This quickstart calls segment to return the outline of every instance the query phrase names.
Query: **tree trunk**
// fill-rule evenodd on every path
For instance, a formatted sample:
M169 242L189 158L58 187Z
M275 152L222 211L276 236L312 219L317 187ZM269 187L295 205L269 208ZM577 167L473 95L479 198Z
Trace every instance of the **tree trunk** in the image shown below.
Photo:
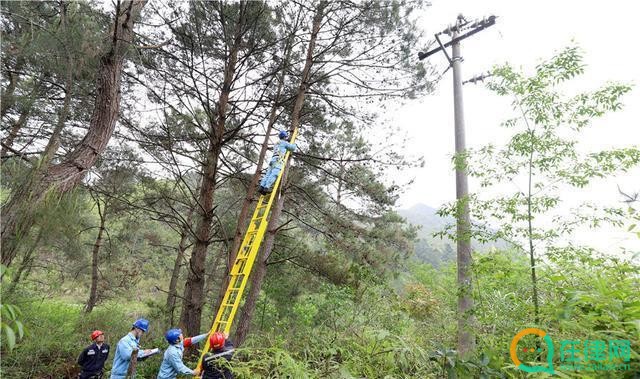
M309 84L310 76L310 71L313 64L313 55L318 34L320 30L321 24L324 14L324 9L327 5L327 1L321 1L316 9L312 25L312 30L309 43L304 67L302 72L301 79L296 99L292 113L292 130L298 129L300 122L300 114Z
M263 244L262 252L257 260L257 267L255 267L251 277L251 287L248 295L242 308L234 340L239 347L244 341L248 333L255 308L261 287L266 274L266 263L271 253L277 231L277 226L284 202L284 194L282 190L273 209L269 220L268 233ZM304 66L292 113L292 129L295 130L300 126L300 115L308 85L310 70L313 63L313 53L323 17L324 7L328 4L324 1L319 3L315 13L312 25L311 34ZM288 170L291 165L287 165L282 173L281 188L283 188Z
M60 135L66 123L68 117L71 100L73 93L74 62L72 56L69 51L64 51L68 55L67 68L65 82L65 98L62 107L58 113L58 120L41 158L40 166L43 170L48 167L59 147L60 143ZM61 19L61 26L62 30L66 30L67 26L66 10L67 4L63 2L62 4ZM40 177L40 173L36 173L36 177Z
M245 340L248 334L262 284L266 275L268 259L273 249L275 239L278 229L278 221L283 207L285 195L282 192L278 197L271 214L267 232L260 255L258 256L250 278L251 282L250 291L246 298L240 314L237 327L233 341L235 342L236 346L240 346ZM286 167L283 175L286 175Z
M22 57L18 57L16 63L14 70L7 70L9 78L9 83L1 95L0 106L0 118L5 116L11 107L14 105L15 101L14 93L17 85L18 78L18 73L21 69L24 64L24 60Z
M187 334L196 336L200 331L202 310L204 303L205 273L206 252L210 242L210 233L213 217L213 199L217 173L217 166L222 147L226 118L226 113L229 97L233 86L238 54L242 40L242 32L245 18L246 2L241 2L239 19L233 44L230 50L228 59L226 63L222 88L217 105L216 123L211 125L211 132L209 138L209 146L204 167L198 202L199 209L194 248L190 259L188 277L186 282L180 323L186 328Z
M193 209L190 209L187 218L187 223L183 225L180 235L180 241L178 247L177 255L172 272L167 297L166 308L169 316L168 321L169 326L174 326L174 314L177 295L177 284L180 273L183 260L184 260L184 254L187 248L189 240L189 230L190 228Z
M18 283L23 279L27 277L31 269L33 261L34 260L33 255L43 235L44 230L41 228L38 233L38 234L31 247L25 253L19 267L17 271L13 276L8 288L2 293L6 296L10 296L14 292L17 287Z
M34 221L33 214L34 210L32 202L25 202L25 199L29 200L35 197L34 193L40 187L47 168L52 160L59 146L59 141L61 132L65 125L69 112L72 94L74 65L70 54L68 54L69 58L67 65L67 69L65 81L65 96L62 108L58 111L58 119L51 136L38 162L34 165L26 176L23 182L13 194L6 208L9 214L9 220L3 223L3 238L5 225L11 226L12 218L12 211L19 207L25 210L24 213L16 216L22 218L24 225L30 228ZM13 251L7 255L7 260L5 263L5 248L3 239L2 253L2 261L7 266L11 263L9 258L13 258L17 253L17 246L9 246ZM67 26L66 9L66 4L62 2L62 7L60 20L61 28L64 32Z
M188 275L184 290L182 310L179 323L187 330L188 335L197 335L199 331L204 289L206 252L210 241L210 232L213 216L213 199L217 161L220 151L219 143L211 136L198 199L198 223L196 229L195 241L188 267Z
M534 319L536 326L540 326L539 306L539 302L537 286L536 266L535 253L533 241L533 221L532 208L531 208L533 192L532 193L533 171L533 159L534 149L532 145L529 158L528 167L528 182L527 205L528 236L530 259L531 278L534 304ZM530 131L532 142L534 139L534 130Z
M97 237L92 252L92 267L91 284L89 297L86 305L84 311L87 314L91 312L96 304L98 299L98 283L99 279L98 274L99 252L102 245L103 238L103 234L105 230L106 218L106 208L103 212L98 199L97 202L98 212L100 219L100 224Z
M81 181L100 155L105 149L113 132L119 113L121 94L120 88L121 76L128 45L132 42L134 34L133 26L147 0L130 0L123 2L123 11L119 12L114 29L113 41L110 49L102 58L98 72L96 100L90 123L89 131L79 145L61 164L52 166L47 174L46 181L49 187L54 187L60 191L67 191L73 188Z
M37 80L25 104L23 104L18 120L14 122L14 123L6 138L2 142L2 148L0 151L0 157L5 157L9 149L13 148L13 143L19 132L26 124L28 118L31 112L34 103L38 96L42 82L41 80Z
M137 364L138 358L137 358L139 350L138 347L134 348L132 352L129 360L129 364L126 375L126 378L135 378L137 369Z
M208 303L214 313L218 308L218 304L217 293L222 291L219 286L223 284L225 276L227 275L226 262L227 253L229 248L227 244L221 244L219 252L210 259L208 264L209 270L207 274L208 280L206 284L205 296L212 299Z
M88 131L78 147L67 156L61 163L48 166L42 178L38 178L34 183L24 190L16 191L9 202L2 209L3 218L2 231L2 263L9 266L15 256L20 239L28 233L33 224L36 210L51 190L61 193L71 190L81 181L100 155L105 149L114 129L118 115L121 95L120 90L121 73L128 45L133 39L133 28L134 22L147 0L131 0L117 5L111 48L101 59L97 77L96 100Z
M285 75L285 68L283 67L282 75L279 81L266 132L265 138L263 142L254 174L248 188L238 219L234 236L234 240L227 256L226 268L219 292L214 311L218 309L223 299L230 280L229 273L235 261L248 223L249 211L252 204L266 155L269 145L269 139L271 131L277 120L277 110Z

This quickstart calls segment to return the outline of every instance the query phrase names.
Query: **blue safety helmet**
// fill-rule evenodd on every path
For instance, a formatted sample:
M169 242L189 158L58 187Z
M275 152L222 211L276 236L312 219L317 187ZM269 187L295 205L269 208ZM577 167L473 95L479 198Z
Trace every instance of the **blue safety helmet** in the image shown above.
M172 345L179 341L180 336L182 333L181 329L173 328L175 329L171 329L166 332L165 337L167 341L170 345Z
M289 136L287 131L283 130L281 131L280 131L278 136L279 136L280 139L287 139Z
M148 331L149 321L143 318L140 318L134 322L132 326L145 332L147 332Z

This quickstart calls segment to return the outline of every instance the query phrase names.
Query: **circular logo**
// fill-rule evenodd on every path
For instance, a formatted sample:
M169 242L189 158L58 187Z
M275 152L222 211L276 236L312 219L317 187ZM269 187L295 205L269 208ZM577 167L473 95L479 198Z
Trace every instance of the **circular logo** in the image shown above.
M553 363L552 362L554 351L553 342L546 332L537 328L526 328L515 335L511 342L510 349L510 357L518 369L531 373L536 372L546 372L554 375ZM548 350L547 355L547 359L548 367L542 366L529 366L521 362L517 356L517 343L525 336L531 334L538 335L546 342Z

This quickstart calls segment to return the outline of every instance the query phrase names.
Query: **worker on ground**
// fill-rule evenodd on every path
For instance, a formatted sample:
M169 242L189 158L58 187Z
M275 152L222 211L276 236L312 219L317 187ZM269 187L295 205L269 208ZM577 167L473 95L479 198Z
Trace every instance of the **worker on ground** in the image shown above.
M184 365L182 358L183 356L184 348L198 343L206 338L209 334L203 334L185 339L182 333L181 329L171 329L166 332L165 337L170 346L165 352L164 356L157 379L175 379L178 374L189 375L198 375L201 373L197 368L193 370Z
M108 357L110 348L108 344L104 343L105 339L104 333L98 329L92 332L90 337L93 343L84 349L78 358L77 362L81 369L78 379L101 379L103 375L103 367Z
M129 365L132 353L135 349L139 349L137 356L140 359L149 356L153 351L153 349L148 349L144 350L140 349L140 338L144 333L148 332L149 321L143 318L142 318L135 321L132 325L131 331L118 342L115 353L111 374L111 379L125 379Z
M295 151L296 145L289 142L290 138L289 133L283 130L279 132L279 140L274 147L274 151L267 170L261 181L258 190L259 194L265 195L271 192L272 187L284 165L284 158L286 151Z
M216 332L211 335L209 340L211 349L205 356L202 363L202 379L233 379L233 375L229 367L229 362L232 358L234 348L226 333ZM220 362L220 358L226 360L226 362Z

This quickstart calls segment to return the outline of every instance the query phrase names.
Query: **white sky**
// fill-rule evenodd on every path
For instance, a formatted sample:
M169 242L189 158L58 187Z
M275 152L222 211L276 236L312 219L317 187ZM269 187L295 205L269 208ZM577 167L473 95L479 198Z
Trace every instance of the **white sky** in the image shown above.
M613 0L605 2L556 0L518 1L494 0L433 0L431 7L427 8L422 25L429 35L442 30L462 12L468 20L494 14L499 17L495 25L463 41L461 49L464 60L462 67L463 78L468 79L489 69L494 65L506 62L528 69L574 41L583 49L587 72L578 79L583 89L594 89L608 81L618 81L634 84L634 90L625 97L623 110L595 121L583 136L584 147L594 150L640 144L640 64L638 60L637 39L640 35L635 25L640 3L633 1ZM399 200L400 208L422 203L436 207L455 198L455 178L449 161L454 149L452 81L450 69L432 95L410 102L398 110L392 118L392 122L408 134L410 142L405 146L407 153L425 157L425 168L410 170L409 174L417 179ZM505 138L507 132L498 125L510 115L509 99L498 97L481 85L465 84L464 99L467 147L476 147ZM562 197L587 199L602 203L619 204L617 185L630 192L640 190L640 168L622 176L595 183L580 194L566 193ZM640 241L629 233L604 231L582 235L590 240L598 240L597 247L611 250L623 245L640 252ZM442 71L448 65L442 52L427 58ZM473 181L469 183L471 192L478 192L479 188Z

